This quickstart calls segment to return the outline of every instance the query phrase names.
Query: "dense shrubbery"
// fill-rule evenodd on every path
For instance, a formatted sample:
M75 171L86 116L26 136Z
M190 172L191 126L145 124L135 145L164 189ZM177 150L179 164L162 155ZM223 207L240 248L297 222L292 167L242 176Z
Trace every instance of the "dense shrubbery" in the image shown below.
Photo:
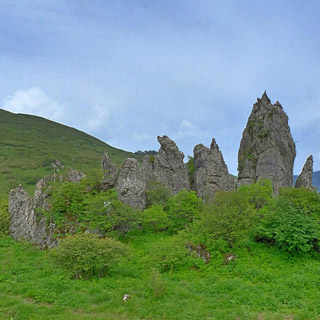
M166 230L168 228L169 222L168 215L166 211L164 210L162 205L152 205L154 206L150 207L143 211L142 216L142 229L148 232L158 232Z
M117 240L110 238L100 238L96 235L92 234L80 234L76 235L69 235L61 241L58 247L50 250L49 254L54 263L63 267L70 271L73 278L89 278L94 276L101 277L107 274L111 266L118 262L123 257L129 255L129 250L127 246Z
M167 202L170 197L170 190L163 184L154 180L149 180L146 192L147 200L147 206L160 205L164 206L168 203Z

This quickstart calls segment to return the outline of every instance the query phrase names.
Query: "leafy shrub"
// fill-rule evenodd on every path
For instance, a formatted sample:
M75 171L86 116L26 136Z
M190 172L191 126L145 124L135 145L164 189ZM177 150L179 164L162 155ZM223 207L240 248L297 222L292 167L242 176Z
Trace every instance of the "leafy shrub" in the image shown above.
M156 242L150 249L149 255L147 259L152 266L157 269L161 272L176 271L193 265L195 261L190 255L189 251L186 247L186 242L181 238L177 236L170 236L162 239Z
M243 185L239 187L238 192L239 192L245 196L248 197L250 203L254 205L256 209L260 209L271 201L272 201L273 193L273 189L272 185L271 180L267 179L263 179L261 180L260 180L255 183L248 185Z
M170 220L170 226L171 230L176 231L183 229L185 226L189 225L198 214L200 204L200 200L197 196L195 192L193 191L182 190L177 194L168 200L168 216Z
M280 198L270 211L271 211L263 223L262 233L262 237L274 243L279 248L291 252L307 252L317 247L320 236L319 221L312 215L310 215L300 207L289 201Z
M150 180L147 187L146 192L147 202L147 206L159 205L166 206L167 202L170 197L171 194L169 189L163 184L154 180Z
M250 203L248 198L243 196L240 192L234 191L229 192L220 192L216 194L213 202L205 204L200 216L200 221L196 224L198 229L194 232L199 232L210 240L222 240L228 242L231 248L236 242L247 239L252 232L253 232L256 221L256 211L251 203Z
M106 192L102 192L97 194L87 194L87 195L84 201L84 216L82 220L82 227L97 231L101 234L106 235L108 232L117 231L124 235L128 231L137 227L138 221L138 212L130 207L124 204L119 200L115 189L111 189Z
M123 257L129 255L129 250L127 246L117 240L110 238L100 238L96 235L90 234L79 234L77 235L70 235L63 239L57 247L50 250L49 255L55 264L63 267L69 271L74 278L83 278L87 279L94 276L101 277L105 276L108 272L111 266L119 261Z
M7 235L9 232L9 227L10 219L8 211L8 207L7 200L1 199L0 202L0 236L3 235Z
M156 232L162 231L168 228L168 222L169 222L167 214L164 210L162 206L163 205L155 205L143 211L142 216L142 226L143 230L147 231Z

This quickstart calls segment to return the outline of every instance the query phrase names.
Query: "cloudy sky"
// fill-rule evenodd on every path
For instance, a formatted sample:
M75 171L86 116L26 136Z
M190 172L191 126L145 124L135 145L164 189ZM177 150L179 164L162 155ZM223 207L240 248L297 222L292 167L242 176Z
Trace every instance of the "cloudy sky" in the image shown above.
M315 170L320 170L320 2L316 0L301 1L295 0L227 0L221 1L207 0L0 0L0 101L2 108L15 112L39 115L85 131L116 147L131 151L160 148L155 137L165 134L174 139L185 155L192 155L193 146L201 142L209 147L212 137L216 138L231 173L237 174L237 153L242 133L253 105L265 90L273 103L278 99L288 114L292 134L297 146L295 173L299 173L307 156L313 153L315 160Z

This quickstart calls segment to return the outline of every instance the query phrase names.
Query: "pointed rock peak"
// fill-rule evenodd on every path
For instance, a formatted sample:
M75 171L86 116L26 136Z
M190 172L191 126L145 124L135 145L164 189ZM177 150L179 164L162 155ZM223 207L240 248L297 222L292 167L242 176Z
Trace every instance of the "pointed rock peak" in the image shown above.
M211 150L217 149L217 151L220 151L219 148L218 144L217 144L215 139L213 137L212 140L210 147Z
M174 143L174 144L176 143L167 136L166 135L162 136L163 137L159 136L157 138L158 142L162 145L170 143L170 144Z
M303 187L308 188L312 188L312 184L313 166L313 158L311 154L307 159L300 174L297 179L295 183L295 187L298 188Z
M260 100L259 98L257 99L258 103L262 103L267 105L271 103L271 101L267 95L266 91L265 90Z

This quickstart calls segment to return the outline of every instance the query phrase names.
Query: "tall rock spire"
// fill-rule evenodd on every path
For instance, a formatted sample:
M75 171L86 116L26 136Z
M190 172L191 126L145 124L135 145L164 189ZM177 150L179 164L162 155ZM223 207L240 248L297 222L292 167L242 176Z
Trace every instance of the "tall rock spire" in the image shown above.
M297 179L295 183L295 188L305 187L306 188L310 188L312 187L313 167L313 157L311 154L307 159L300 174Z
M266 178L271 178L275 193L281 187L288 187L292 186L293 174L293 165L296 154L295 146L288 123L288 118L281 105L278 100L273 106L265 91L261 99L258 98L249 117L246 127L243 132L238 155L238 186L245 184L249 184L261 179Z

